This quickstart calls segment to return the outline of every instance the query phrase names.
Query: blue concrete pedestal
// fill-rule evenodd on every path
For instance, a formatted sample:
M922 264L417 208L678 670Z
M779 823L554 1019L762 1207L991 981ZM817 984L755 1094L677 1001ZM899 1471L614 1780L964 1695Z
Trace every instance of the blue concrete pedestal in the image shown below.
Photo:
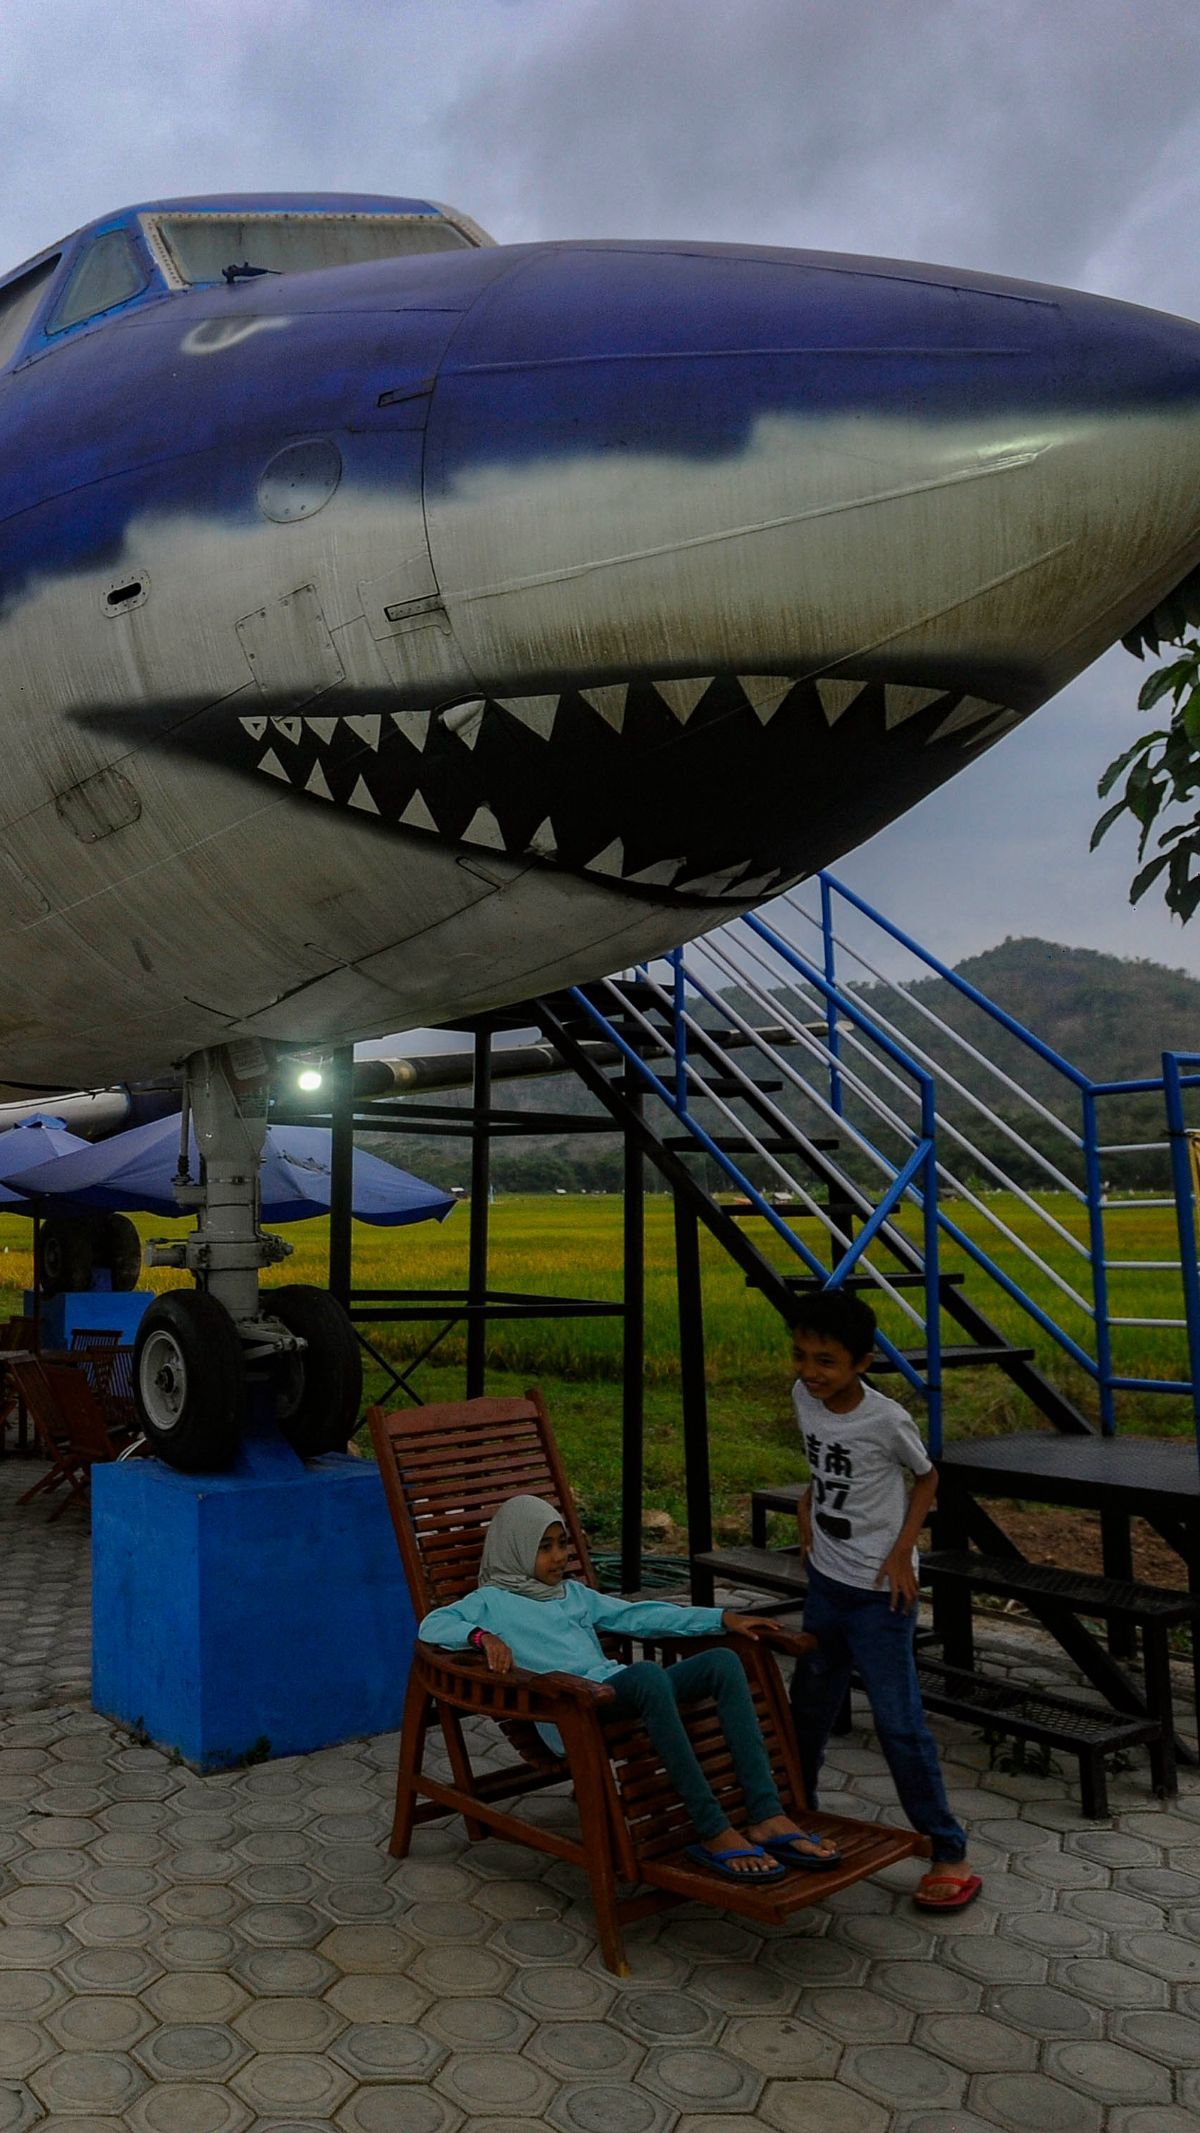
M151 1458L93 1468L93 1703L95 1710L145 1734L201 1770L217 1770L256 1757L288 1755L399 1726L415 1626L380 1476L374 1464L337 1454L303 1465L271 1423L251 1423L235 1469L215 1476L184 1475Z
M71 1348L71 1336L77 1330L107 1330L119 1332L123 1345L133 1346L143 1314L155 1298L152 1290L117 1291L94 1289L88 1291L62 1292L41 1300L41 1344L44 1349L66 1351ZM31 1317L36 1316L37 1300L32 1292L25 1292L25 1314Z

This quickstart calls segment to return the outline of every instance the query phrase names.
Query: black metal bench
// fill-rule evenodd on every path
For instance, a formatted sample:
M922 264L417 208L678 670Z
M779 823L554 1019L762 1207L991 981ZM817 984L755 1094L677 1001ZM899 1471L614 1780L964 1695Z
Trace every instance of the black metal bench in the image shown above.
M1090 1818L1102 1819L1109 1815L1105 1756L1136 1745L1148 1744L1152 1757L1163 1736L1158 1720L1123 1716L1100 1707L1081 1704L1049 1691L975 1673L920 1656L917 1664L924 1703L930 1711L1077 1756L1082 1810Z
M939 1550L922 1557L921 1577L930 1587L947 1662L969 1671L973 1663L972 1595L977 1592L1023 1602L1049 1627L1056 1613L1128 1623L1141 1631L1145 1714L1132 1710L1126 1716L1144 1716L1158 1728L1158 1740L1150 1745L1154 1789L1169 1796L1177 1792L1176 1751L1168 1630L1181 1625L1191 1626L1194 1638L1200 1630L1200 1601L1186 1593L1028 1562L1023 1557Z

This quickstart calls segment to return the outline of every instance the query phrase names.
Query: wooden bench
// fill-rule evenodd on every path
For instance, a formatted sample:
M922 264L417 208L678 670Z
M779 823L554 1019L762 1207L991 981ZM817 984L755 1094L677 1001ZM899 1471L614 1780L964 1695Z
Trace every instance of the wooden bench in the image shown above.
M922 1557L921 1579L930 1586L947 1661L969 1671L974 1659L970 1598L975 1591L1022 1602L1050 1625L1056 1612L1127 1623L1141 1631L1145 1718L1157 1726L1159 1738L1150 1748L1154 1789L1170 1797L1177 1793L1176 1748L1168 1631L1173 1627L1191 1625L1194 1640L1200 1630L1200 1601L1190 1594L1027 1562L1023 1557L939 1550Z
M1098 1706L1085 1705L1049 1691L973 1672L920 1656L917 1664L924 1703L930 1711L1077 1756L1082 1812L1090 1818L1102 1819L1108 1816L1106 1756L1135 1745L1148 1744L1152 1758L1162 1739L1162 1725L1154 1719L1123 1716Z

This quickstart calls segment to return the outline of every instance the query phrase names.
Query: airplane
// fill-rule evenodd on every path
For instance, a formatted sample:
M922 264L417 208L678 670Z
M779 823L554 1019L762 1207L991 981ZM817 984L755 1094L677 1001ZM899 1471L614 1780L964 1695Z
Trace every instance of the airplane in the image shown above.
M980 755L1133 625L1200 562L1200 327L1073 291L913 263L692 241L496 244L455 208L389 196L261 194L161 200L99 218L0 280L0 808L0 1069L13 1096L181 1071L205 1164L179 1188L198 1225L182 1256L198 1287L157 1299L138 1338L137 1395L150 1442L169 1463L203 1469L235 1443L250 1370L283 1373L291 1416L340 1436L354 1402L344 1334L315 1290L290 1328L259 1306L258 1271L279 1253L257 1224L254 1184L271 1080L287 1056L477 1012L644 960L765 899L863 840Z

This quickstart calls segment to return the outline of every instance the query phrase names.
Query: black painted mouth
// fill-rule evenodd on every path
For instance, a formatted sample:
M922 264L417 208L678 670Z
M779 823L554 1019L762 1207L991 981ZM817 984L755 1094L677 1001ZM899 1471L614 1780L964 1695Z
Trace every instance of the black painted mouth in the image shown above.
M335 689L296 705L277 705L264 695L254 712L230 706L92 715L140 745L151 738L395 829L523 862L542 861L656 899L726 900L744 907L838 857L943 782L969 756L1018 722L1022 714L955 689L856 680L720 675L686 680L605 684L550 694L463 699L431 709L396 711L394 695Z

